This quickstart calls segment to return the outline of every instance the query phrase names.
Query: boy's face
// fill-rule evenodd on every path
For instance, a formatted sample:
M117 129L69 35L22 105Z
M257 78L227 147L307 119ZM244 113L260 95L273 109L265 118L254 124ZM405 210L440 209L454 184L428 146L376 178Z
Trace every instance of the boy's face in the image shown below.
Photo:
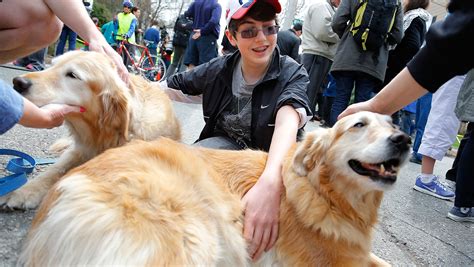
M242 23L237 30L234 37L229 31L225 31L227 36L232 45L237 46L241 54L243 60L249 63L258 64L262 64L265 66L269 63L277 42L277 36L276 31L274 34L265 35L263 29L264 27L267 33L269 33L268 29L274 29L267 27L276 25L275 20L268 21L264 22L258 21L248 17L244 17ZM255 37L245 38L247 34L244 32L252 29L257 31L257 35Z

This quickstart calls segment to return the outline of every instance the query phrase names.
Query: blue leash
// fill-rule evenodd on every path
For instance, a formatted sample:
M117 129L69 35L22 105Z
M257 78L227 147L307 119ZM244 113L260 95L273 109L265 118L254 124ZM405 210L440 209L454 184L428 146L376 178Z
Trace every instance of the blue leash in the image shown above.
M5 195L17 189L26 183L27 179L26 175L32 172L36 165L46 164L50 164L55 162L57 160L51 159L36 159L29 155L25 153L16 150L6 149L0 149L0 155L8 155L17 157L10 160L7 165L6 169L14 174L4 177L0 177L0 196Z

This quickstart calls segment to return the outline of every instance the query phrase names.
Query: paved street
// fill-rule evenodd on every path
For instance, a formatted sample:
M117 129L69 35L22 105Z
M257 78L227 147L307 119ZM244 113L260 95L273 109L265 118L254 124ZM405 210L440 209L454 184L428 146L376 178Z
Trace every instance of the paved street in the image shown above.
M455 222L445 217L453 202L444 201L417 192L412 189L416 176L421 166L409 162L402 170L394 189L386 194L380 212L380 222L374 234L373 252L395 266L474 266L474 224ZM31 211L0 211L0 266L14 266L23 241L35 212ZM48 146L67 131L62 127L51 130L28 129L21 126L17 126L5 134L0 136L0 148L7 148L20 150L36 157L55 157L47 152ZM182 124L183 138L184 143L191 143L195 140L203 126L201 107L197 105L175 104L175 110ZM11 82L12 78L22 72L18 70L0 67L0 79ZM435 169L436 173L444 177L445 172L452 164L454 158L445 158L442 162L438 162ZM7 175L4 171L5 163L8 158L0 156L0 176ZM318 123L309 123L306 128L308 132L317 127ZM31 179L45 168L41 167L30 176Z

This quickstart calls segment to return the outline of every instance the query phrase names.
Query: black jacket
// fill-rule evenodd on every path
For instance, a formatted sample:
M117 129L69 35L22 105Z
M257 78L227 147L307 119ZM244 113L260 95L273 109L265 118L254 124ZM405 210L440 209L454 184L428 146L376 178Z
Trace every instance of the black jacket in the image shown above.
M309 81L306 70L292 59L286 56L280 56L278 50L275 49L271 64L261 83L255 87L252 96L251 147L268 151L270 146L274 130L277 110L284 105L290 105L296 108L305 108L307 115L311 114L306 93L306 87ZM200 135L199 140L205 139L215 135L216 122L224 109L231 103L233 70L240 60L240 51L227 56L216 58L189 71L176 74L167 79L168 87L181 90L184 94L193 95L203 95L203 115L206 123Z
M277 44L280 50L281 55L287 55L291 57L298 62L300 62L299 59L299 49L301 42L300 38L297 36L293 29L289 29L287 30L278 32L277 39Z
M414 18L409 27L405 30L403 38L399 44L397 45L395 49L389 52L389 56L387 64L387 69L385 77L384 85L388 84L406 65L416 54L420 49L425 39L426 27L424 20L419 17Z
M439 87L454 76L464 74L474 67L474 0L452 0L448 7L450 13L445 20L436 23L431 26L426 36L426 44L407 66L410 73L419 84L431 92L435 92Z

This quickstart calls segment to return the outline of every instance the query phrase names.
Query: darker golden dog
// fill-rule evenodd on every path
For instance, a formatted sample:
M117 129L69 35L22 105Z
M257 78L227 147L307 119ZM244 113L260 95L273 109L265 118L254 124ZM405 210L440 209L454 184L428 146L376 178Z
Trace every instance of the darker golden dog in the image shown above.
M274 247L257 262L250 262L242 232L242 210L240 199L254 184L264 169L267 154L259 151L236 151L214 150L183 145L165 138L152 142L138 141L122 147L109 150L70 172L50 191L37 214L24 245L19 264L30 266L119 265L142 266L243 266L253 264L259 266L373 266L387 264L370 253L372 234L384 190L395 183L399 167L406 159L409 147L409 137L393 127L390 117L365 112L343 118L331 129L320 129L307 135L288 152L282 171L285 190L281 200L279 237Z
M70 169L79 165L108 149L120 146L133 139L148 140L153 140L161 136L165 136L180 141L180 127L174 113L171 101L165 93L155 84L150 83L138 76L131 76L130 86L126 86L117 73L114 65L106 56L99 53L74 51L65 54L55 59L52 67L40 72L30 73L21 76L14 79L14 88L32 102L39 106L54 103L75 105L85 107L86 113L68 115L64 120L71 136L71 142L65 144L66 150L57 161L44 172L21 188L0 199L0 203L13 208L35 208L52 185Z

